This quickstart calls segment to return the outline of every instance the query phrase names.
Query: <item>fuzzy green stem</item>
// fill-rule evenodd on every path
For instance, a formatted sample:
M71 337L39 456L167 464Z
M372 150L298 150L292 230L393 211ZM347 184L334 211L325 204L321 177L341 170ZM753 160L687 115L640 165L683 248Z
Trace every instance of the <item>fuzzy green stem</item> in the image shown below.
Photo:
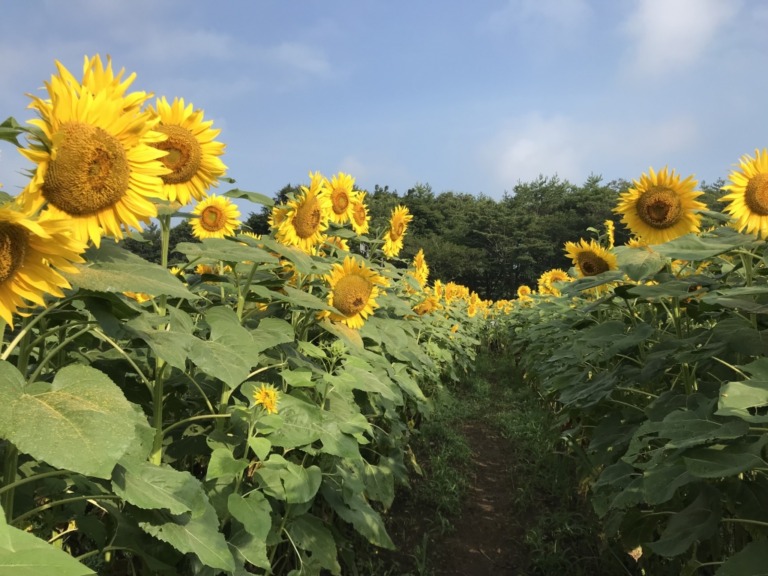
M13 515L15 488L17 484L18 457L19 453L15 445L6 440L5 453L3 467L3 493L0 499L5 514L6 522L10 522Z
M46 472L26 477L9 484L4 484L0 489L0 495L30 482L41 480L46 478L73 474L67 470L54 470L52 471Z
M23 514L13 519L11 522L17 526L25 520L39 513L57 506L84 501L95 500L120 500L122 497L112 494L97 494L93 495L84 495L71 497L47 503L30 510Z

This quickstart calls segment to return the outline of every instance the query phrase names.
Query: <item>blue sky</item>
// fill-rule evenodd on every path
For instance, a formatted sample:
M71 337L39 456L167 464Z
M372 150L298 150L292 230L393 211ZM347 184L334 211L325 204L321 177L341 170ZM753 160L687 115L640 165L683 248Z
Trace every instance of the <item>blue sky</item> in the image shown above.
M2 4L3 33L0 37L0 117L32 118L25 93L37 93L55 70L55 58L79 76L84 55L111 54L115 68L138 73L132 88L191 102L222 130L219 139L228 145L224 160L240 188L272 195L285 184L306 183L308 171L352 173L361 189L387 185L403 194L417 183L430 183L434 192L456 191L499 198L518 182L552 175L580 184L593 172L607 180L637 178L650 167L668 167L710 182L729 173L741 156L768 145L766 93L768 54L768 3L733 0L466 0L314 0L127 0L6 0ZM25 182L19 171L29 165L12 146L0 142L0 180L12 194Z

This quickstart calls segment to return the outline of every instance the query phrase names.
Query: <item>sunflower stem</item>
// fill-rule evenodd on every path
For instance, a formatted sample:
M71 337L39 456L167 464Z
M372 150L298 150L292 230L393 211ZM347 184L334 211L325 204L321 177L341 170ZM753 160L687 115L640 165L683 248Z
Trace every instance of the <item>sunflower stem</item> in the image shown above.
M740 253L739 255L743 265L745 273L745 286L750 287L753 285L754 275L753 264L752 260L755 255L751 252L745 253ZM751 325L754 330L757 330L757 316L755 312L751 312L749 315Z
M18 466L18 459L19 453L17 447L9 441L5 441L5 451L3 465L3 487L4 491L0 497L0 503L2 506L5 514L6 522L10 523L13 516L14 500Z

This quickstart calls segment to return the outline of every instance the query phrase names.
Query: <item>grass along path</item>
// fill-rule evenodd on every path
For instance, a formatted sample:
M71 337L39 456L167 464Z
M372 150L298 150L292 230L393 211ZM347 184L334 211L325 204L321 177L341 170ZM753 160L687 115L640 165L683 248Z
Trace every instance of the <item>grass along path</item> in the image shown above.
M413 449L424 474L415 480L410 490L399 495L388 517L388 527L399 551L376 556L367 567L367 574L436 576L541 575L575 576L600 574L605 576L635 574L631 560L618 548L602 543L599 524L579 486L576 462L562 453L562 442L552 414L535 392L519 383L514 365L509 358L485 355L478 358L478 371L469 381L444 389L438 396L434 417L422 425Z

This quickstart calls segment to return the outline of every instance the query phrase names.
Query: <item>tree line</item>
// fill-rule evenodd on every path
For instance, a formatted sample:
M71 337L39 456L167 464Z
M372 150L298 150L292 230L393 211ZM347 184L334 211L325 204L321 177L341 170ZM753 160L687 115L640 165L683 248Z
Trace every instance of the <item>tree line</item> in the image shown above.
M418 184L401 194L387 186L377 186L365 196L371 217L370 238L379 235L387 228L392 208L404 204L414 216L405 238L400 264L405 266L419 249L423 249L430 271L430 279L457 282L475 291L483 298L495 300L514 297L518 287L525 284L535 288L540 274L552 268L568 269L571 264L563 252L564 242L590 237L589 227L603 231L605 220L612 220L615 225L615 241L618 246L628 241L628 233L613 210L620 194L632 185L630 181L621 179L604 182L600 176L592 175L580 186L558 177L542 175L530 182L520 182L498 200L486 196L448 191L435 194L429 184ZM160 236L157 226L153 224L144 231L142 239L127 239L123 241L125 247L151 261L159 262ZM260 211L252 212L243 219L243 229L259 234L269 234L269 208L263 206ZM705 194L699 199L718 212L722 207L718 202L724 182L720 179L711 184L701 182L699 188ZM170 248L173 263L173 249L178 242L195 242L189 223L183 221L171 229ZM288 184L274 195L275 203L283 202L300 187Z

